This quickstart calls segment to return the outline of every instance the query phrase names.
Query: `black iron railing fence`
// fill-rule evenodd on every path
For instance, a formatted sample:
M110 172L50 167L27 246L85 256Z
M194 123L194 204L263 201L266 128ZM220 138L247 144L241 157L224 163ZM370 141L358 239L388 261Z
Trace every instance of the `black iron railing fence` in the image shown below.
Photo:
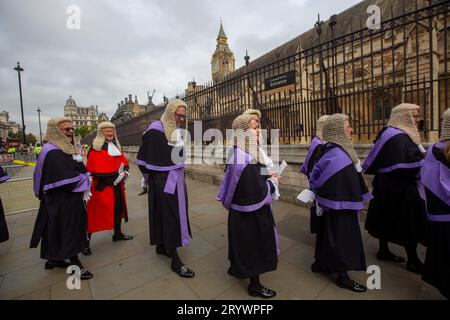
M247 108L259 109L262 114L262 127L266 129L279 129L280 143L308 143L315 132L316 120L323 114L342 112L351 116L356 142L371 142L379 131L387 122L392 108L403 101L421 105L421 130L427 142L437 140L440 128L440 118L444 110L450 107L449 91L450 87L449 61L450 41L449 37L450 21L450 1L436 1L403 0L403 9L390 10L390 15L382 17L380 27L375 29L360 25L355 32L351 23L350 31L334 37L333 22L326 25L316 24L316 36L309 39L303 50L299 43L296 52L275 61L269 61L265 64L250 63L217 83L208 83L200 86L195 84L181 96L189 106L189 128L193 137L193 121L202 121L203 132L210 128L219 128L225 138L225 130L231 127L233 119ZM145 114L118 125L118 132L122 145L139 145L142 132L155 115ZM324 28L328 28L326 38L322 43L320 35Z
M308 142L315 132L315 123L320 115L343 112L351 116L357 141L371 141L388 120L391 108L402 102L414 103L421 106L421 128L426 139L433 139L430 134L438 135L442 112L449 107L449 34L450 22L449 17L450 5L448 1L421 7L417 2L409 12L404 9L402 15L383 20L378 30L365 27L322 43L317 36L317 44L305 50L298 49L296 53L247 72L246 67L238 75L227 78L218 83L209 83L195 88L182 97L190 107L190 121L202 120L204 130L211 128L220 128L225 136L224 130L231 127L232 119L249 107L261 110L263 118L263 127L280 129L280 143L295 143ZM287 81L294 72L294 81ZM320 32L321 25L317 24L315 29ZM284 81L286 85L275 88Z

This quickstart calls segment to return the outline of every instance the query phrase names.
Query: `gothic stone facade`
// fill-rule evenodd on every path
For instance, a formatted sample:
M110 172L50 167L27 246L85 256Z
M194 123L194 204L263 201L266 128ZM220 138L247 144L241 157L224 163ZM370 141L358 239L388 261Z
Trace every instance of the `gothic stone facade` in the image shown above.
M366 27L367 9L373 2L366 0L341 13L320 27L320 38L314 28L234 71L222 71L221 77L217 77L213 66L212 71L213 81L203 87L191 88L184 97L190 108L192 120L203 120L204 131L210 127L230 128L233 118L247 108L256 108L262 110L264 127L280 129L280 143L309 143L315 132L315 121L323 114L342 112L350 115L355 132L354 142L366 143L371 142L379 131L387 122L392 108L403 101L421 105L422 136L425 141L433 142L438 139L441 115L450 105L449 97L450 81L449 75L450 47L449 31L450 27L449 2L441 0L429 1L417 0L393 1L381 0L376 3L381 7L382 22L380 28L371 30ZM223 46L222 27L217 40ZM216 52L212 60L217 61Z

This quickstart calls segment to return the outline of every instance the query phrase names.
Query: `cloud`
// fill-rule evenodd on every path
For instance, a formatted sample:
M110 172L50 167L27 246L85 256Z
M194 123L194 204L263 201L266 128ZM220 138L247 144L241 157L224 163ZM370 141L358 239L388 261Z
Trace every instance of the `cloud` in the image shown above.
M254 59L311 28L316 20L318 11L324 19L357 3L357 0L325 1L298 0L278 1L271 0L223 1L195 0L191 1L173 0L132 1L108 0L95 1L81 0L27 0L1 0L0 6L0 110L8 110L13 121L21 122L17 74L13 69L19 60L25 70L22 75L26 130L38 134L37 106L42 109L43 131L46 122L50 117L63 114L63 107L68 96L72 95L80 106L96 105L111 117L120 101L129 94L136 95L141 103L146 103L146 92L156 90L154 102L161 103L163 94L170 97L183 92L187 83L194 78L199 84L210 80L210 60L215 48L220 18L223 22L229 44L235 55L237 67L244 65L245 50ZM81 30L68 30L65 23L69 16L66 12L68 5L77 5L81 11Z

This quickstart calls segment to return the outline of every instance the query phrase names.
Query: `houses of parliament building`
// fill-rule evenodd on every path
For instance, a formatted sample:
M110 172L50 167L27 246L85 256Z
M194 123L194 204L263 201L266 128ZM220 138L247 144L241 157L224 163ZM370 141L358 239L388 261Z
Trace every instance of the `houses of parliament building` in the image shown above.
M203 85L197 85L194 81L189 82L183 97L189 107L191 121L202 120L204 130L211 128L230 129L233 118L247 108L255 108L261 110L263 127L267 129L279 129L280 143L290 144L309 143L314 134L316 121L321 115L342 112L350 115L355 133L355 142L370 143L387 122L392 108L403 101L421 105L421 131L424 141L434 142L438 139L441 114L450 106L449 90L450 86L449 70L450 58L450 3L443 0L405 0L397 1L381 0L376 2L380 10L380 25L374 28L369 26L367 9L374 1L365 0L323 22L319 20L313 28L252 61L246 53L243 66L237 69L235 57L228 45L228 40L221 21L216 46L211 59L211 82Z

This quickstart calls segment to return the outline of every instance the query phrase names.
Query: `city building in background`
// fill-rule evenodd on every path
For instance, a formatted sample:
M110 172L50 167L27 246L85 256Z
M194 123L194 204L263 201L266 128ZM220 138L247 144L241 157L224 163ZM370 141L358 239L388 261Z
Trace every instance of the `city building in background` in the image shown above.
M189 106L191 130L193 121L202 120L204 129L219 128L224 132L230 127L234 118L248 108L261 110L263 127L267 129L279 128L279 144L309 144L314 134L316 121L321 115L341 112L351 116L355 143L370 143L387 123L392 108L403 102L421 105L421 133L423 141L436 142L439 136L441 115L450 105L448 92L450 88L448 60L450 55L448 0L408 0L400 1L380 0L376 2L380 10L381 25L371 26L367 9L374 1L365 0L338 14L333 15L326 21L318 20L311 29L251 61L247 53L243 60L244 64L235 70L234 57L227 44L227 39L221 22L216 49L211 60L211 81L200 87L193 82L189 82L183 98Z
M19 124L13 121L10 121L9 114L7 111L4 111L0 112L0 137L4 142L6 138L10 132L14 134L16 134L20 131L21 127Z
M155 90L151 96L149 92L147 94L148 101L147 104L141 105L138 101L136 94L133 102L131 93L121 101L121 102L117 104L117 109L110 121L116 125L124 122L128 120L136 117L144 113L154 110L156 107L152 100Z
M97 105L92 105L89 107L84 107L78 106L75 100L70 95L64 107L64 116L71 119L75 128L86 127L92 128L96 128L99 122L104 121L108 121L108 118L104 112L99 114Z

